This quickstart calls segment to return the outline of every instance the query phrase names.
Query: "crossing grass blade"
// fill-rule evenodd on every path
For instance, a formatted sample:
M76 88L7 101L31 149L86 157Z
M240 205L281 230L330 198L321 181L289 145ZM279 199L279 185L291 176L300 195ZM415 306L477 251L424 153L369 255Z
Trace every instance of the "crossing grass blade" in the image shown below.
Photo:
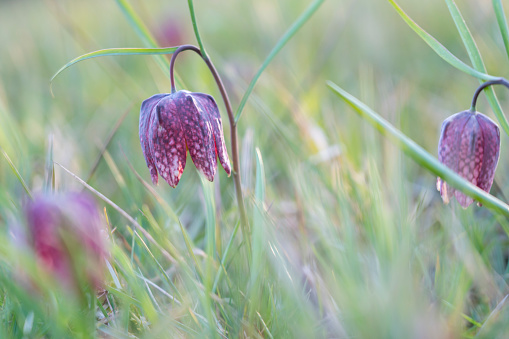
M483 80L494 80L499 78L487 74L483 72L480 72L466 64L454 55L437 40L423 29L405 13L397 3L393 0L388 0L390 4L394 7L397 12L410 27L434 50L436 54L454 67L470 75Z
M235 118L236 123L239 120L247 101L253 90L256 83L264 71L270 63L285 45L309 19L318 9L322 4L325 0L315 0L302 14L292 25L285 33L276 44L260 67L255 75L251 81L247 89L242 98L236 113Z
M147 47L155 48L159 46L158 45L156 40L142 20L135 11L127 0L116 0L117 4L124 14L129 23L130 24ZM169 66L170 66L169 62L167 59L160 56L155 56L157 63L168 78L170 78Z

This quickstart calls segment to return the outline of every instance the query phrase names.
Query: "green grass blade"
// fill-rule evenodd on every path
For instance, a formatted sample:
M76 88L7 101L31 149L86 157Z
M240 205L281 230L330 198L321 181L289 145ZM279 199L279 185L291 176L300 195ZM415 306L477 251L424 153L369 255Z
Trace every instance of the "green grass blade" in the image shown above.
M208 257L209 255L209 260L213 260L216 252L215 245L216 213L214 194L214 188L213 184L207 180L202 176L200 176L202 186L206 210L206 252Z
M117 211L121 215L129 221L139 231L154 245L164 254L169 261L175 263L176 261L157 241L153 238L151 234L147 231L132 217L124 210L108 198L88 184L82 179L59 163L53 162L60 167L66 172L73 177L91 192L109 205Z
M459 32L473 66L477 71L486 73L486 69L480 53L471 33L466 24L458 8L453 0L445 0L454 21ZM495 94L493 87L490 86L484 90L485 93L494 113L501 125L503 130L509 135L509 124L506 118Z
M196 257L193 250L194 244L193 246L192 241L183 225L179 222L179 224L183 238L184 238L184 242L188 251L189 255L191 258L195 266L194 268L202 281L204 280L204 275L202 271L201 266Z
M274 339L274 338L266 324L259 312L256 312L264 328L264 329L269 337L269 338Z
M152 252L149 247L143 239L139 234L138 232L134 232L133 237L137 239L137 240L142 246L148 254L151 259L159 270L162 276L170 286L174 287L175 290L177 290L174 285L161 263L159 262Z
M212 293L215 293L217 286L224 270L225 274L226 272L225 266L228 256L229 252L237 233L240 227L240 222L237 222L237 223L231 235L228 243L223 254L221 261L221 265L218 270L215 277L214 282L212 289Z
M318 9L325 0L315 0L301 15L292 25L285 33L280 39L271 51L251 81L240 103L235 116L236 123L240 118L240 117L250 95L253 90L256 83L263 72L274 58L279 52L286 44L297 32Z
M158 46L157 42L150 32L150 31L129 3L128 1L124 0L116 0L117 3L126 17L131 26L135 29L136 33L140 36L147 46L154 47Z
M84 54L72 60L59 69L52 77L50 80L50 83L63 71L69 67L81 61L93 58L105 56L135 55L152 55L171 54L179 47L169 47L167 48L117 48L105 49L92 52Z
M53 136L51 133L48 138L48 149L46 157L45 170L44 192L49 193L53 191L55 187L54 162L53 164Z
M264 204L263 203L265 199L265 193L266 185L264 165L262 158L261 153L259 148L256 148L256 175L255 194L256 200L260 203Z
M478 328L482 328L482 324L476 321L472 318L462 312L460 312L461 316L467 321L473 325ZM442 303L446 306L452 310L454 310L454 306L450 303L445 300L442 300Z
M116 122L114 126L106 138L101 149L101 150L93 164L90 171L85 180L87 183L91 180L105 152L109 146L113 138L116 134L121 125L129 113L134 104L130 104L123 114Z
M434 157L411 139L397 129L362 102L330 81L326 82L333 92L344 100L364 119L377 129L385 136L393 142L405 153L419 164L444 180L455 188L460 190L467 195L480 202L487 207L508 217L509 215L509 206L495 197L475 186L461 177L453 171L441 163Z
M509 29L505 15L501 0L493 0L492 2L495 13L499 27L501 33L505 48L508 57L509 59Z
M188 0L188 5L192 22L193 27L196 39L198 43L203 59L208 60L208 56L203 45L198 29L195 14L193 2L192 0Z
M32 198L32 194L20 173L6 152L0 147L0 151L8 163L11 168L11 169L16 176L18 180L19 181L30 198Z
M136 12L132 7L127 0L116 0L118 5L124 14L130 24L147 47L155 48L158 47L158 43ZM165 58L161 56L156 56L155 58L157 63L168 78L170 78L170 65L169 61Z
M206 179L200 174L200 180L202 185L206 211L206 251L207 255L206 262L206 269L204 283L205 293L202 299L203 306L205 310L205 314L210 328L210 337L218 337L214 326L215 322L213 315L213 302L211 299L209 291L211 291L213 286L214 272L214 259L216 251L215 245L216 217L216 212L214 196L214 184Z
M486 73L486 69L482 60L480 53L476 44L457 6L453 0L445 0L451 15L454 21L466 49L472 63L475 69L481 72Z
M483 80L494 80L498 78L478 71L471 67L466 64L454 55L446 48L432 36L424 30L405 13L397 3L393 0L388 0L391 5L395 8L398 13L409 26L434 50L436 54L454 67L470 75Z
M265 230L263 216L266 186L264 165L260 150L256 147L256 171L255 198L253 212L252 243L252 260L250 276L250 298L252 301L252 306L249 308L251 313L249 317L251 320L254 316L253 312L259 308L259 301L256 297L257 292L258 293L263 270L265 259L264 254L265 250L264 246L265 242L264 238Z

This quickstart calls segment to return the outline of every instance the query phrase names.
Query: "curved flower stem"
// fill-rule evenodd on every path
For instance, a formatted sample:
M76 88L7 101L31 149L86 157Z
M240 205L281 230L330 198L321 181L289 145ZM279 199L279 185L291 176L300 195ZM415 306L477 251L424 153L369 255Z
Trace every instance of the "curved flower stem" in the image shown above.
M218 87L224 102L228 116L230 126L231 138L232 163L233 165L233 177L235 184L237 202L239 207L241 223L245 242L248 249L248 253L250 253L250 246L249 235L250 233L248 220L244 205L241 185L239 159L237 133L237 124L232 110L230 101L223 83L216 69L209 58L204 58L199 48L193 45L181 45L173 54L170 63L170 69L171 91L173 94L175 91L175 86L173 72L175 60L180 52L187 50L193 51L202 57L212 74Z
M487 81L481 84L476 90L473 97L471 106L470 110L474 112L476 111L475 106L476 108L477 99L481 91L487 87L493 85L500 84L498 85L503 85L508 88L509 88L509 81L503 78L499 78L501 79Z

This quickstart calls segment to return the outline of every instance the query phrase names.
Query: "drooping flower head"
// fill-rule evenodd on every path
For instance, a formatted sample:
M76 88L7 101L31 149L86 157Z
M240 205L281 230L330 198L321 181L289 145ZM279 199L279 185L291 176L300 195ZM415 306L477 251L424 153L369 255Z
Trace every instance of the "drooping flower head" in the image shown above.
M171 94L157 94L144 101L141 106L139 131L142 150L154 184L158 184L158 174L164 178L170 186L175 187L178 183L185 167L187 150L188 148L192 160L197 168L209 181L213 181L217 168L217 157L228 175L232 172L224 140L221 117L217 106L212 96L201 93L193 93L182 90Z
M81 282L85 282L90 286L97 287L101 286L103 270L107 253L100 215L94 201L88 195L75 193L48 196L42 195L36 196L26 209L28 228L28 243L33 249L40 269L53 276L66 288L76 290Z
M469 110L454 114L443 122L441 132L438 148L438 154L439 160L462 177L488 193L493 183L495 170L499 159L500 143L500 132L498 126L488 117L480 113ZM445 204L449 203L451 197L455 196L457 200L463 208L467 208L474 200L460 191L454 189L440 178L437 178L437 187Z

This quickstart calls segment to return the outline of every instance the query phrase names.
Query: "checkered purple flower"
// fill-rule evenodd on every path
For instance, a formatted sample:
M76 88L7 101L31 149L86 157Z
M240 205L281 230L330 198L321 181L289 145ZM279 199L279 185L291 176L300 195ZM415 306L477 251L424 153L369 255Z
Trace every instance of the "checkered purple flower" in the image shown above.
M500 134L498 126L490 119L486 116L480 113L469 111L463 111L450 117L443 122L438 148L438 154L439 160L462 177L488 193L493 183L495 170L499 159L500 143ZM463 208L467 208L474 200L460 191L456 190L450 186L439 177L437 180L437 188L440 192L443 200L446 205L454 195Z
M230 164L224 140L221 117L217 105L211 95L200 93L193 93L183 90L170 94L157 94L144 101L141 106L139 131L142 150L154 184L158 184L158 174L162 176L172 188L177 186L185 167L188 148L192 160L197 168L209 181L213 181L217 168L217 157L228 175L232 174Z

